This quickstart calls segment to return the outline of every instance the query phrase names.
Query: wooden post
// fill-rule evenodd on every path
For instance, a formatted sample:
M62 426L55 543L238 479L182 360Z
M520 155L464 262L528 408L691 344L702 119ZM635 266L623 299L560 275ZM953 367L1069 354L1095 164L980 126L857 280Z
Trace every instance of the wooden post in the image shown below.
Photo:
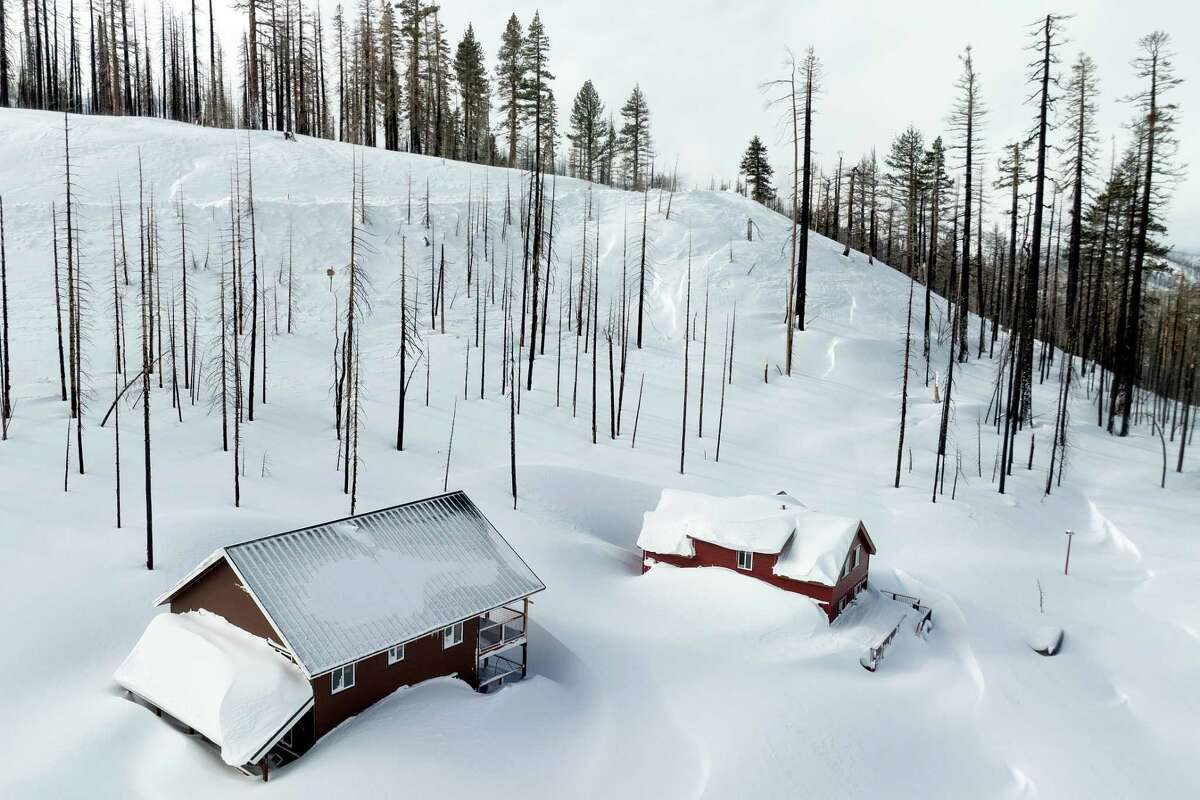
M1064 575L1069 575L1069 564L1071 548L1071 544L1074 533L1072 530L1066 530L1066 534L1068 538L1068 542L1064 567Z
M260 761L260 767L262 779L264 783L268 781L268 776L269 770L268 765L268 761L266 756Z
M529 599L527 597L523 599L523 627L526 640L522 645L522 678L527 677L528 655L529 610Z

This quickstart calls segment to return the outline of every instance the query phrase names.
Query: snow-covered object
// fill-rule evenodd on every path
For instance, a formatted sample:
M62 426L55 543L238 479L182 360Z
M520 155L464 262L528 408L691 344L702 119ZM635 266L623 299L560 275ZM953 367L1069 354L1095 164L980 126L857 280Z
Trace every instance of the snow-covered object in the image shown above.
M1060 649L1064 636L1064 632L1062 628L1054 625L1044 624L1036 627L1029 632L1026 638L1027 644L1036 652L1045 656L1055 656Z
M779 556L773 568L774 574L797 580L835 585L860 524L860 520L815 512L787 494L717 497L688 491L665 489L655 509L644 514L638 546L647 552L694 557L694 539L731 549Z
M195 729L221 748L221 758L228 764L238 767L255 761L286 732L313 702L312 687L300 669L263 640L227 622L224 618L203 610L180 614L166 613L154 617L129 655L113 675L118 684Z
M206 563L225 557L309 676L314 676L542 590L544 585L463 492L452 493L221 548ZM156 601L163 604L204 569L204 563Z

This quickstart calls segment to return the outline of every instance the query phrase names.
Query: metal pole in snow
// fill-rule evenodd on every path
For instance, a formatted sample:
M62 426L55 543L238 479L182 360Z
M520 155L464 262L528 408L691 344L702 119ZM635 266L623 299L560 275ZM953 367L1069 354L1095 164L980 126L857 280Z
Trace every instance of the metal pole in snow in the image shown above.
M1066 530L1065 532L1068 539L1065 564L1064 565L1064 575L1069 575L1069 566L1071 547L1071 543L1074 533L1072 530Z

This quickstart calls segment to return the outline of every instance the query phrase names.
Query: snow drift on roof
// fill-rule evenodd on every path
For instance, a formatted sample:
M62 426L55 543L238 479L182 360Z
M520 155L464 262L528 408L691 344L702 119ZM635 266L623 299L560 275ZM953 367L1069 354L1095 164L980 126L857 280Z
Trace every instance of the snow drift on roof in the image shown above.
M859 526L859 520L814 512L787 494L717 497L692 492L668 489L663 491L658 506L645 514L637 546L649 552L694 557L694 538L726 548L779 556L774 568L775 574L793 579L834 585Z
M299 668L260 638L248 633L210 612L200 611L181 614L164 613L153 618L133 650L113 675L117 683L203 734L221 748L222 759L234 767L252 763L287 730L312 702L311 685Z
M774 574L802 581L813 582L832 586L836 584L860 524L860 520L804 510L795 516L795 531L790 542L781 553L773 568Z
M544 589L540 581L464 493L458 492L224 548L224 553L311 677Z

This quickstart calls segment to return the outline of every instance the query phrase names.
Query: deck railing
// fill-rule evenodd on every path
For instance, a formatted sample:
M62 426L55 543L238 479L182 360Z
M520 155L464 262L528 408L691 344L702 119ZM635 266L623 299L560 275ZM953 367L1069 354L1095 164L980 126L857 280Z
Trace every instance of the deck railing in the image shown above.
M524 639L527 632L527 619L524 613L505 606L484 613L480 624L477 649L481 656L503 649Z

